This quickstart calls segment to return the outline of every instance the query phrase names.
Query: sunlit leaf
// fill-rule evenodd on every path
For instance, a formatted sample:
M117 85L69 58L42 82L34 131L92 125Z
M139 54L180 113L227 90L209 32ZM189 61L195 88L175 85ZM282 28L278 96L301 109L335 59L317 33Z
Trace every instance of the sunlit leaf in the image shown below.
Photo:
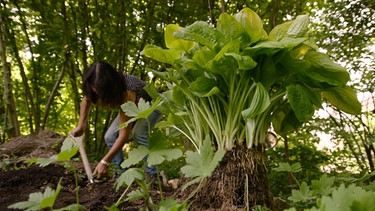
M358 101L356 92L353 88L346 86L344 87L336 87L328 89L326 89L323 93L323 98L324 98L334 106L339 109L347 113L352 114L360 114L362 106L360 102Z
M166 47L172 49L180 49L186 51L184 52L188 52L190 51L194 48L195 44L194 42L181 39L178 38L173 35L173 33L183 28L178 25L174 24L170 24L166 26L164 36Z

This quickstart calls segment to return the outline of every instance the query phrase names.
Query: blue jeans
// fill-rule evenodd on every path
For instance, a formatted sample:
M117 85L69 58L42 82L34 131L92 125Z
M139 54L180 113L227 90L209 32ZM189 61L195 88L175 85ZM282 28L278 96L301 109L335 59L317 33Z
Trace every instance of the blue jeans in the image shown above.
M150 122L150 131L153 129L155 124L160 120L162 116L161 112L156 110L148 116L148 120L144 119L139 119L133 124L132 135L135 142L137 146L141 145L148 148L148 134L149 128L148 121ZM105 141L107 145L108 149L111 149L119 135L119 131L117 129L119 125L119 116L117 116L108 129L104 137ZM112 161L114 165L124 171L121 166L121 164L124 160L124 155L121 149L114 157ZM150 174L156 174L156 166L147 166L147 155L143 160L144 163L146 163L146 172Z

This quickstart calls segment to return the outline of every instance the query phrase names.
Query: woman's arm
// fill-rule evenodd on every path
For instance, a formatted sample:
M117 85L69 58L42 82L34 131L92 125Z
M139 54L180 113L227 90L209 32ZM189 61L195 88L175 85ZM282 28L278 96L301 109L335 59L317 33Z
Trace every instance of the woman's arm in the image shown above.
M107 163L110 163L114 157L123 147L128 141L128 138L132 130L132 124L130 124L125 128L123 128L119 130L119 135L114 144L107 154L101 159ZM103 163L99 163L96 168L93 174L95 175L96 173L98 174L98 178L100 178L105 175L108 171L108 166L104 165ZM119 125L126 122L130 119L130 117L126 116L124 112L120 110L119 119ZM127 94L126 101L124 102L131 101L135 102L136 98L136 93L133 91L128 91Z
M84 132L90 111L90 110L92 103L85 95L82 100L81 106L80 109L80 114L79 121L77 127L72 130L71 133L74 136L81 136Z

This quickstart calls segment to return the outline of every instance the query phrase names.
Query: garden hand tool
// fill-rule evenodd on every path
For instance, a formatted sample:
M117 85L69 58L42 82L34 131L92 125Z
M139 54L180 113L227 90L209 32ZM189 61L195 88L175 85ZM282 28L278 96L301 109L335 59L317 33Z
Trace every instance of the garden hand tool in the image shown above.
M83 145L84 135L82 136L78 139L75 137L70 133L69 132L69 136L79 145L79 150L82 160L87 177L90 182L90 183L94 183L92 171L86 154L85 150Z

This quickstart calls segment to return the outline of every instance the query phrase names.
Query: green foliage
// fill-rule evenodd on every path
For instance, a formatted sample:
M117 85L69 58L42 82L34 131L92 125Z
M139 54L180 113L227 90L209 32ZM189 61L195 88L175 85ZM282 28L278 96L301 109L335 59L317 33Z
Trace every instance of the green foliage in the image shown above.
M132 185L135 180L137 180L141 181L145 179L145 174L141 169L135 168L130 168L120 175L120 177L116 180L115 184L115 188L117 192L118 191L120 187L124 185L124 184L128 186Z
M128 154L128 158L121 165L122 167L127 168L140 162L144 157L148 156L147 163L149 166L154 165L158 165L165 161L170 161L174 159L177 159L183 155L181 149L177 148L168 149L164 148L165 144L167 140L164 134L160 131L154 131L149 138L149 147L147 148L143 146L139 146L135 149L131 150Z
M186 166L182 167L181 172L188 178L194 179L184 185L183 189L184 189L193 184L198 182L203 179L210 177L212 173L221 160L225 154L225 150L219 149L215 152L213 148L209 139L206 139L203 144L203 145L198 152L188 151L186 153Z
M66 138L64 141L59 154L51 156L50 158L33 158L28 161L29 162L38 164L43 167L48 165L54 162L62 162L66 161L66 162L70 161L73 156L78 152L79 148L78 144L72 139L70 138Z
M320 210L322 211L327 210L331 210L333 211L338 210L342 211L359 210L371 210L375 207L375 203L373 199L375 196L375 192L371 191L367 191L362 188L355 185L350 185L347 187L343 184L336 188L335 188L330 196L323 196L318 204L317 208L306 209L312 211L316 211Z
M51 187L47 187L44 192L44 193L40 192L30 193L28 201L18 202L9 206L8 208L11 209L22 209L28 211L36 210L47 209L47 208L52 209L56 199L62 187L60 184L60 180L55 191Z
M279 166L273 169L274 170L280 172L284 171L286 172L290 172L294 173L298 172L302 170L301 165L300 163L296 163L291 165L288 163L279 163Z
M163 97L171 112L177 109L185 111L181 116L185 122L170 122L181 129L196 146L202 146L203 139L208 135L216 142L219 149L229 150L237 143L242 143L246 137L246 146L250 148L263 142L266 132L273 121L276 132L280 134L285 134L292 130L296 130L301 124L310 120L314 113L315 109L321 107L323 96L339 95L334 98L330 97L324 98L349 113L359 114L361 106L354 95L349 106L341 106L350 103L343 98L348 95L349 88L345 86L349 79L349 75L345 68L333 62L324 54L315 51L317 47L307 34L309 21L309 17L304 15L273 29L268 35L264 30L261 20L257 14L248 8L245 8L233 16L224 13L220 15L216 28L205 22L198 21L184 28L171 24L165 32L165 41L171 49L162 49L155 46L149 46L142 51L144 55L159 61L164 58L163 62L172 66L166 74L155 72L169 81L173 83L173 98ZM340 88L343 92L332 92L336 88ZM180 46L180 52L175 50ZM192 46L186 49L185 45Z
M48 209L46 208L52 209L53 206L57 196L61 190L61 186L59 182L57 189L55 190L54 190L49 187L47 187L44 193L39 192L31 193L29 197L28 201L18 202L9 206L8 208L13 209L20 209L28 211L34 211L44 209ZM77 204L72 204L57 210L62 210L60 211L67 210L86 210L84 209L86 208L81 205Z
M288 199L293 201L296 202L301 202L299 201L305 202L311 199L312 199L312 192L308 186L307 183L303 182L301 185L299 190L292 190L292 197L291 195Z

